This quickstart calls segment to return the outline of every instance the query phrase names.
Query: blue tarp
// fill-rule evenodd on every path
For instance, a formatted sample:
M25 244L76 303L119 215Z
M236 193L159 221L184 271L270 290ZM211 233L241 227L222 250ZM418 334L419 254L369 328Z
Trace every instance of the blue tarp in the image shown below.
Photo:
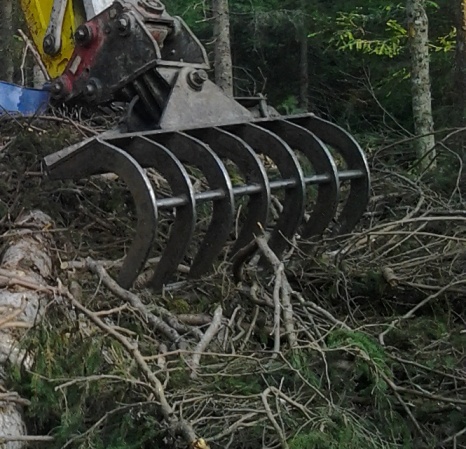
M1 81L0 82L0 115L6 111L9 113L18 113L27 116L31 116L45 112L48 104L50 93L46 90L42 90L22 87L17 85Z

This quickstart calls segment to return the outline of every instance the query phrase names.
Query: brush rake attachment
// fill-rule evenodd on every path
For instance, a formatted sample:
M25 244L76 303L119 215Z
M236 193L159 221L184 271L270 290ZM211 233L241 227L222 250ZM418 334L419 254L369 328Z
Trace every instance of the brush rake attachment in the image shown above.
M333 221L332 233L337 234L350 232L364 213L369 197L369 172L363 152L353 138L340 128L311 114L291 117L258 120L247 123L207 128L193 128L181 132L153 131L94 138L46 157L45 164L50 177L54 179L78 179L109 172L118 174L127 185L136 206L138 220L135 239L126 256L118 277L119 285L129 288L146 264L156 239L160 211L175 209L174 219L165 249L149 283L152 288L159 290L170 281L179 264L183 262L193 237L196 223L196 205L207 202L213 203L210 223L198 251L191 264L189 276L195 278L209 271L229 239L235 222L235 203L239 197L249 197L242 227L230 251L232 255L250 243L263 229L273 228L270 233L269 245L279 258L287 248L293 236L298 232L304 239L322 234ZM167 180L173 196L163 198L158 196L145 170L151 166ZM196 192L185 166L194 166L202 172L209 186L202 191ZM284 191L283 207L276 219L270 222L271 197L278 191ZM245 184L233 186L225 164L226 160L231 161L238 169ZM274 179L269 179L261 155L266 156L279 173ZM312 208L306 211L308 186L316 186L317 192ZM345 164L344 169L338 171L329 146ZM305 174L294 150L304 159L312 174ZM349 185L344 204L340 204L341 184Z
M350 232L364 213L369 199L369 172L365 157L358 143L344 129L311 114L283 117L269 117L263 103L259 102L262 118L256 118L247 107L224 94L222 90L208 79L206 70L209 66L205 50L181 19L169 16L160 1L120 0L78 28L75 37L77 45L65 71L51 86L52 95L60 102L77 102L98 105L117 100L130 103L123 131L108 133L67 148L44 158L44 165L50 179L77 179L110 172L116 173L127 185L135 204L137 216L135 238L126 255L118 277L120 286L129 288L143 269L156 242L161 211L176 211L164 251L148 284L158 291L170 282L179 264L184 262L194 235L200 203L210 203L211 219L197 252L190 264L189 276L194 279L209 271L228 241L236 224L242 223L229 252L233 255L246 246L263 230L270 233L269 246L280 258L297 232L305 239L321 235L330 225L333 235ZM171 197L163 197L153 185L147 172L148 167L155 169L170 185ZM205 187L200 191L193 186L190 174L192 166L203 174ZM227 167L235 165L242 181L233 183ZM239 221L237 204L246 202L241 197L249 198ZM279 196L278 216L272 216L272 203Z

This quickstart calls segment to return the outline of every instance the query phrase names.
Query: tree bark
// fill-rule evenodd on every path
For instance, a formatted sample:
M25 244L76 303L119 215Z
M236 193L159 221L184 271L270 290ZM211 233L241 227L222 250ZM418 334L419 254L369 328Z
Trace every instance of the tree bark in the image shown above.
M456 40L455 63L455 96L457 103L458 116L456 126L464 126L466 123L466 0L455 0L455 11L457 35Z
M307 112L309 103L308 95L309 89L309 82L308 59L308 38L306 29L303 24L299 32L300 50L300 60L299 64L300 80L300 86L299 107Z
M300 79L299 82L300 88L299 103L299 107L307 112L309 105L309 75L308 52L309 48L308 43L308 33L306 15L306 2L309 0L301 0L301 19L298 32L299 36L300 55L299 66Z
M47 298L47 284L46 279L51 277L52 271L52 262L48 249L51 245L47 234L40 234L41 230L52 225L52 219L38 210L23 215L17 222L18 229L13 231L10 238L6 237L7 247L2 257L0 268L0 379L4 378L6 366L24 363L30 367L31 361L18 348L18 343L24 330L32 326L37 322L42 310L40 306ZM20 440L26 436L26 428L18 401L1 399L0 404L0 440L4 437L8 440L0 446L5 449L24 449L28 443ZM0 380L0 391L6 390L3 380ZM7 396L14 399L18 396L12 393Z
M11 45L13 33L13 9L12 0L1 0L0 5L0 43L1 47L0 50L0 58L2 62L0 65L0 79L10 82L13 82L14 68L13 59L11 49Z
M214 59L215 81L218 86L223 89L226 94L233 97L233 76L231 51L230 34L229 9L228 0L212 0L212 4L214 25Z
M425 0L407 0L406 7L408 30L408 40L411 62L411 69L412 103L415 133L419 138L415 140L416 151L417 155L420 160L420 167L424 169L433 167L435 163L435 139L433 134L425 135L433 132L433 121L431 99L430 68L429 59L428 36L428 18L425 9Z

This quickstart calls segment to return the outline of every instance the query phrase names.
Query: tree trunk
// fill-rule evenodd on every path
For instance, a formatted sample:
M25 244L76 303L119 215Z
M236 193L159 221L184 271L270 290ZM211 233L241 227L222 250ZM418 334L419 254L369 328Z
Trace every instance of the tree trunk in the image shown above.
M432 115L429 56L428 39L428 20L425 8L425 0L407 0L406 5L408 32L408 40L410 52L411 66L412 103L415 133L419 138L415 140L416 150L417 155L420 160L420 165L421 169L432 168L435 163L435 139L433 134L425 135L433 132L433 117Z
M299 33L300 55L299 68L300 76L300 80L299 84L300 86L299 107L307 112L309 104L308 98L309 86L308 59L308 38L306 28L302 25Z
M13 9L12 0L1 0L0 3L0 59L2 62L0 65L0 80L4 80L9 82L13 82L14 68L11 46L13 33Z
M52 219L38 210L23 215L16 223L19 228L13 232L9 240L5 235L7 247L3 254L0 267L0 391L4 392L6 388L3 382L6 366L24 363L29 368L32 360L18 350L18 343L24 330L33 326L39 319L43 305L47 298L45 291L47 284L46 279L52 276L52 262L48 249L51 245L49 235L40 233L43 229L51 226ZM26 428L19 403L25 403L16 393L1 393L4 398L0 402L0 440L6 441L0 446L5 449L24 449L28 444L23 440L26 434Z
M306 15L306 2L309 0L301 0L301 19L298 32L300 49L299 70L299 84L300 88L299 103L299 107L305 111L307 111L309 106L309 101L308 97L309 93L309 77L308 54L309 47L308 44L308 33Z
M458 116L456 126L464 126L466 123L466 0L455 0L455 10L457 35L456 40L455 67L455 95L457 103Z
M214 42L215 40L214 55L215 81L218 86L223 89L228 96L233 96L233 76L230 37L229 9L228 0L212 0L212 4L214 24Z

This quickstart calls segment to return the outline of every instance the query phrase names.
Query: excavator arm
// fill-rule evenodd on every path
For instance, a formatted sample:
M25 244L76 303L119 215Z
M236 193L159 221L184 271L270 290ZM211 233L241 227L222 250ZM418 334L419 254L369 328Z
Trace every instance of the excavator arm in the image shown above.
M208 81L209 62L204 48L181 18L169 16L163 3L157 0L83 0L76 1L58 0L21 0L29 28L39 52L52 78L51 95L56 102L63 102L96 105L116 101L124 101L131 104L129 128L183 127L191 123L200 114L193 114L193 104L198 108L204 106L205 111L198 123L207 125L232 122L251 117L250 113L236 102L227 98L218 87ZM181 97L193 92L188 98L177 98L181 88L184 92ZM192 104L187 109L185 102ZM213 120L206 120L211 115Z
M137 218L134 241L127 252L117 280L123 287L130 287L144 267L155 243L160 215L166 210L176 210L166 246L148 284L158 291L172 280L180 262L191 265L189 277L199 277L215 264L235 225L239 230L230 247L232 256L245 248L254 248L254 236L266 230L270 237L269 245L279 258L297 233L306 238L315 238L327 231L337 234L350 232L364 213L369 199L369 171L363 151L354 138L341 128L312 114L293 116L268 117L264 107L262 117L256 118L243 104L228 96L208 78L209 64L205 49L181 18L169 16L160 0L83 0L79 2L60 0L20 0L36 45L53 79L50 88L53 101L97 105L119 100L129 104L125 125L113 133L95 137L47 156L43 163L49 179L77 179L103 173L113 172L126 182L135 202ZM195 232L197 204L211 203L212 217L196 255L189 260L186 256ZM144 170L151 167L158 171L170 185L172 197L161 197ZM186 166L199 169L208 185L200 191L195 189ZM242 182L233 184L225 164L227 160L237 167ZM237 198L248 197L247 205L238 217ZM271 210L273 197L282 203L272 218ZM263 160L272 161L272 174L268 172Z
M75 1L61 0L20 0L20 5L25 17L28 28L40 56L51 78L59 77L64 71L73 53L75 45L74 40L74 34L79 25L93 17L111 4L109 0L79 0Z
M112 0L18 0L25 17L27 26L38 53L48 74L47 79L59 77L65 70L73 54L75 46L74 34L77 28L87 20L93 17L111 4ZM50 99L50 95L47 85L40 89L16 85L0 80L0 115L6 113L32 115L45 112Z

